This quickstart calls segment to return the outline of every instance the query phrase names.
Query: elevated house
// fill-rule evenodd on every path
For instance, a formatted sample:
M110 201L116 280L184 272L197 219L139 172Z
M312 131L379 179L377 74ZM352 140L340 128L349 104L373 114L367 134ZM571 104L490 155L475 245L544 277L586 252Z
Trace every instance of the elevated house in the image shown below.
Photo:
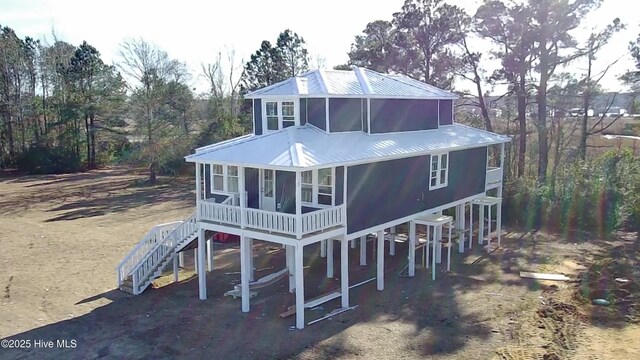
M384 232L392 234L397 224L410 223L409 276L415 272L415 224L428 214L440 214L447 209L456 209L455 225L464 230L465 207L493 192L496 200L501 197L504 144L510 140L504 136L454 123L454 94L401 75L381 74L364 68L355 68L350 71L316 70L255 91L245 96L253 102L253 134L199 148L185 159L196 168L196 212L183 222L161 225L153 229L118 267L118 286L137 295L172 261L177 270L177 254L197 240L200 299L207 299L205 262L212 259L205 230L240 236L242 311L250 311L250 283L253 279L252 254L253 239L282 244L286 249L290 290L296 290L296 326L304 328L303 253L304 246L324 241L331 250L335 241L341 248L341 290L330 298L340 297L342 306L349 307L348 243L360 239L362 252L366 235L378 233L377 262L377 289L384 289ZM465 234L461 230L459 251L464 250ZM487 156L491 147L501 156Z

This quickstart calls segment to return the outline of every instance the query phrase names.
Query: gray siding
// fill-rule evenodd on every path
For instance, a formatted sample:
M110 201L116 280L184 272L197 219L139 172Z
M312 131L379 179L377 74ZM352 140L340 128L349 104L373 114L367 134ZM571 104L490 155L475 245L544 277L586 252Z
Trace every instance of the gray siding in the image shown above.
M329 98L329 128L330 132L337 132L360 131L362 130L362 99L352 98Z
M362 115L363 113L362 120L362 129L364 132L368 132L369 131L368 124L368 109L367 100L365 99L363 99L362 106Z
M321 129L326 131L326 103L324 98L307 98L307 121L311 124Z
M486 147L450 152L448 186L437 190L429 191L429 173L430 155L353 166L347 168L347 229L349 234L404 217L483 192L485 188L486 172Z
M247 201L248 207L258 209L259 207L259 195L260 197L259 188L259 170L255 168L245 168L245 190L247 193Z
M302 98L301 97L299 106L300 110L300 125L305 125L307 122L307 100L306 98Z
M344 167L342 166L340 167L336 167L335 172L335 198L334 202L335 206L342 205L344 201Z
M276 171L276 207L276 211L294 214L296 209L295 204L295 173L287 171Z
M439 109L439 124L442 125L448 125L453 124L453 107L452 109L453 104L452 100L440 100Z
M435 129L438 127L438 100L404 99L370 99L370 107L371 133L379 133L394 132L411 131Z
M253 112L254 130L254 134L258 135L262 135L263 131L262 126L262 116L261 99L254 99L253 102Z

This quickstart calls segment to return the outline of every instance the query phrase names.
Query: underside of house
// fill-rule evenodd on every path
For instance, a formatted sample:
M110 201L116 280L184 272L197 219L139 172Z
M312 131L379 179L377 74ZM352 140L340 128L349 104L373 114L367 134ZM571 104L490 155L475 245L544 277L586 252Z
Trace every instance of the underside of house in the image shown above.
M181 252L196 245L200 299L207 298L205 262L212 260L211 239L205 239L205 231L240 236L241 282L238 292L242 299L242 312L250 310L250 288L254 278L252 258L254 240L280 244L286 248L286 268L270 277L289 276L289 290L295 293L296 327L304 328L304 309L340 297L342 308L349 308L348 244L360 241L361 266L366 262L366 236L377 237L377 290L384 290L384 245L387 240L394 255L396 226L408 223L408 276L415 276L416 248L431 246L433 279L445 245L449 259L455 241L460 253L472 246L473 208L479 211L479 242L484 241L485 227L491 233L491 211L495 208L497 235L500 240L501 202L505 136L454 123L453 94L399 75L381 74L355 67L352 71L314 71L256 91L245 96L253 102L254 130L252 134L197 149L185 159L196 166L196 212L185 221L155 226L118 267L118 287L133 294L140 294L172 261L176 275ZM341 290L310 302L304 302L303 247L320 242L322 249L332 249L336 240L341 248ZM426 226L426 244L416 238L416 225ZM333 276L333 256L327 256L327 275Z

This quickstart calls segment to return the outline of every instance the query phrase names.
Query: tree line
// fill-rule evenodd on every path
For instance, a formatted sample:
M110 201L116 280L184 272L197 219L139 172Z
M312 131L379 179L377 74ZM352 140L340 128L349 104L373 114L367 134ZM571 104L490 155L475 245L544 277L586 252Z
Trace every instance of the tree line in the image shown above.
M236 59L233 50L218 53L211 63L203 64L201 73L192 75L184 63L170 57L168 53L142 39L129 40L121 45L115 65L104 64L98 50L85 41L77 47L57 39L50 45L29 37L20 39L10 27L0 27L0 167L21 166L51 172L47 164L55 164L59 171L76 171L123 159L148 165L151 181L159 172L183 163L181 157L194 147L240 135L250 131L250 106L242 101L242 94L308 71L311 60L303 37L288 29L280 33L274 43L265 39L246 62ZM601 5L602 0L524 0L519 2L486 0L470 15L461 8L441 0L406 0L398 12L390 14L391 20L373 20L355 38L348 55L348 63L334 67L338 70L360 65L381 72L399 73L455 92L461 79L472 83L474 88L470 101L480 109L481 126L490 131L503 131L490 114L491 100L488 93L499 85L508 88L502 96L515 99L515 113L512 120L516 131L512 148L515 155L514 177L525 177L525 164L536 160L538 183L546 182L550 159L550 136L559 136L549 111L560 106L559 94L569 94L580 99L584 112L579 129L578 157L586 158L587 137L597 131L587 125L586 110L602 87L598 84L610 68L596 69L593 62L605 44L626 25L615 18L603 29L595 29L585 42L580 43L574 36L583 19ZM621 79L636 89L640 86L640 38L629 46L629 53L636 59L637 69L629 72ZM189 85L194 76L203 76L209 84L209 93L197 95ZM528 159L528 130L532 125L537 135L535 143L536 159ZM565 68L577 61L587 61L587 71L567 75ZM474 45L478 40L492 44L488 51L480 52ZM488 61L500 62L496 71L487 71Z

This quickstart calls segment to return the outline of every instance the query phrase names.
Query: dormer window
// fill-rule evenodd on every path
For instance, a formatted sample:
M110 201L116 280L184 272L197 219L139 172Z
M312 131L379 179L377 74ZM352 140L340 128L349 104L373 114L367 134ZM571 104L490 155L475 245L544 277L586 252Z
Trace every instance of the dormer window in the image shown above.
M273 131L296 125L298 124L298 107L296 102L291 100L280 100L276 101L264 101L264 115L265 128L269 131Z

